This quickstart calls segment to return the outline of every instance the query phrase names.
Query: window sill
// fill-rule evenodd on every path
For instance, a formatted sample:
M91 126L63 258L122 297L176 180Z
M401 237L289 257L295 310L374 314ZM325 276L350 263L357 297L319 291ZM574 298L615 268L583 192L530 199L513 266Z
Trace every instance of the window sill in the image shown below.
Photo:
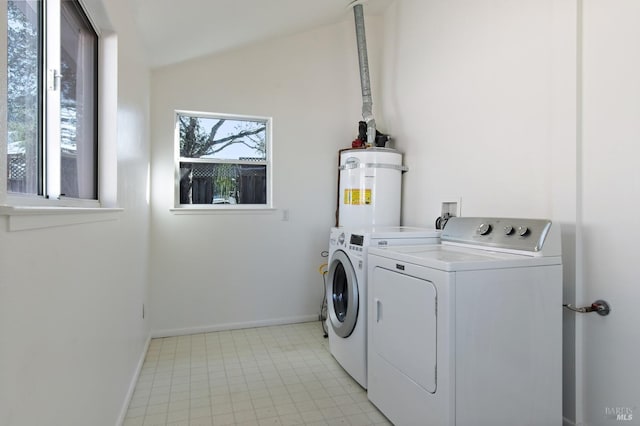
M206 215L213 214L213 215L220 214L270 214L276 212L277 208L265 207L216 207L214 208L206 206L204 207L187 207L173 208L169 209L171 213L178 215L195 215L202 214Z
M119 208L77 207L66 207L18 206L0 205L0 216L8 216L8 227L9 231L19 231L89 223L117 220L123 209Z

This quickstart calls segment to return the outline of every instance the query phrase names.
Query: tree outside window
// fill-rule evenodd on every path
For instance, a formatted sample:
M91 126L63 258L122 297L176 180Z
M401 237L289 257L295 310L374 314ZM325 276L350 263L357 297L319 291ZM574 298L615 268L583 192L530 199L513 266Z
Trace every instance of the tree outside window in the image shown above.
M177 148L179 159L179 166L177 184L177 204L181 206L190 205L209 205L213 207L231 208L240 205L269 206L269 149L270 119L202 113L178 112L176 116L177 136Z

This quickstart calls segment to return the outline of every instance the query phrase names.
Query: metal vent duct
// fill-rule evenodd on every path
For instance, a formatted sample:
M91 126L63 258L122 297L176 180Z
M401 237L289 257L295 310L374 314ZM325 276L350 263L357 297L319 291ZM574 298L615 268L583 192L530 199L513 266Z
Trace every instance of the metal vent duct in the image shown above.
M362 96L363 101L362 108L362 115L367 127L367 138L366 145L369 147L374 146L376 135L376 126L373 114L373 106L371 90L366 39L363 7L360 0L352 3L354 13L359 63L360 76Z

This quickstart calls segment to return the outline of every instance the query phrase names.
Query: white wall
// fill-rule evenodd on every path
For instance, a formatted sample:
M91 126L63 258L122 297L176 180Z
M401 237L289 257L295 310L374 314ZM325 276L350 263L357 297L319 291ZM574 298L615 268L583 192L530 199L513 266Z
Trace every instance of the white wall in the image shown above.
M452 197L461 197L463 215L516 216L547 217L551 211L549 195L550 165L551 47L551 1L529 1L507 2L489 0L479 1L407 1L398 1L387 13L384 57L383 116L400 149L405 152L410 171L404 177L403 223L411 225L432 224L440 212L440 201Z
M142 319L142 305L148 299L149 213L146 194L149 155L148 128L149 74L142 60L130 8L125 0L110 0L102 6L95 0L86 3L105 14L100 21L110 21L119 37L117 131L117 204L125 210L110 221L9 232L7 216L0 216L0 389L0 424L8 426L69 425L115 425L121 415L130 386L148 337L148 321Z
M611 306L611 314L605 318L593 315L580 317L578 338L582 385L579 400L583 409L583 425L640 424L640 371L637 364L640 357L640 315L637 305L640 295L636 266L638 261L638 242L640 238L640 174L638 164L640 154L640 3L634 0L607 1L603 0L585 0L583 4L582 47L582 66L581 169L580 227L584 244L582 255L583 293L580 302L588 304L597 299L605 299ZM617 409L627 410L625 420L609 417L607 411Z
M357 135L357 124L362 115L355 36L351 15L345 11L345 22L289 37L268 41L246 48L155 70L152 76L152 329L158 335L288 321L316 319L324 291L318 266L326 260L319 254L327 249L329 228L334 224L338 149L348 147ZM173 127L175 109L273 117L274 211L185 215L172 214L174 188ZM366 27L370 45L376 45L375 18ZM372 50L370 60L372 69L377 69L378 57ZM289 221L282 221L282 209L289 209Z
M508 2L493 0L465 0L441 1L397 0L385 13L383 45L382 121L386 123L410 169L403 177L403 223L409 225L431 225L440 213L440 202L461 197L462 215L469 216L536 217L550 218L562 227L565 299L574 302L576 277L577 157L577 30L578 14L576 0L525 0ZM564 416L569 420L575 419L575 383L574 316L567 314L564 326Z

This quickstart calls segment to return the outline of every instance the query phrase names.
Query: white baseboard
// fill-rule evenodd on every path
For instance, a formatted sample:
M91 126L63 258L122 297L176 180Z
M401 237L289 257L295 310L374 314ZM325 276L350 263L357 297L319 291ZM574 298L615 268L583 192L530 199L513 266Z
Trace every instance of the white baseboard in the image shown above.
M563 417L563 426L577 426L577 424L570 420L565 417Z
M214 325L193 327L173 329L154 330L150 333L152 338L170 337L177 336L204 333L251 328L279 325L291 324L307 322L318 321L318 317L316 313L313 315L309 315L276 319L233 323L226 323Z
M131 380L118 420L116 423L116 426L122 426L124 422L128 408L141 372L144 362L150 343L151 339L151 335L149 335L146 340L144 347L140 355L137 367Z

